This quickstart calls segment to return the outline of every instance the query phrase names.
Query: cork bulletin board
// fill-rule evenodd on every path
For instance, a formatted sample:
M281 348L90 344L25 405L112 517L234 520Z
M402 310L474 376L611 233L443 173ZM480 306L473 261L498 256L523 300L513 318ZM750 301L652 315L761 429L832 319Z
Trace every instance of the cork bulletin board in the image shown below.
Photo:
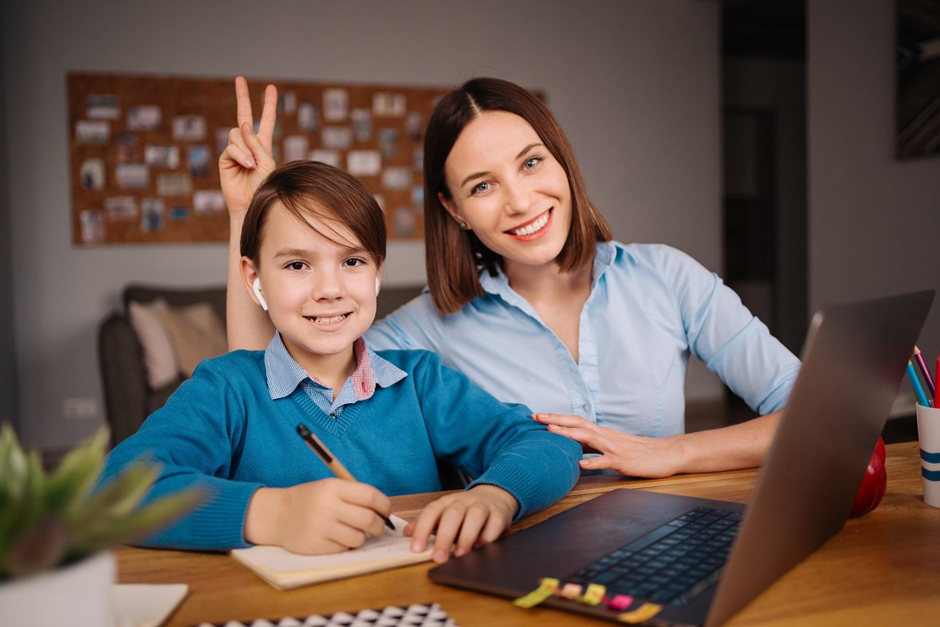
M219 185L218 159L227 142L228 132L237 124L234 79L70 73L67 78L70 140L71 214L74 245L86 246L127 243L220 242L228 240L228 216ZM375 195L386 216L389 240L421 240L423 236L423 133L436 101L450 89L298 82L248 77L256 119L260 115L264 85L276 84L279 97L273 152L277 165L300 159L320 160L345 169L361 180Z

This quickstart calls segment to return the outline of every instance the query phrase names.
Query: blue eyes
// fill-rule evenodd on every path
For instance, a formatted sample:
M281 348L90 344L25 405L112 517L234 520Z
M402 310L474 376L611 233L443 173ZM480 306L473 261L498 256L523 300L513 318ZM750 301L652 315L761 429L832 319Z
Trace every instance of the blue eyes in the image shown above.
M536 168L544 159L544 157L538 156L527 158L523 163L522 169L525 171L530 171ZM476 185L470 190L469 195L472 196L485 193L491 189L491 183L487 182L481 182Z

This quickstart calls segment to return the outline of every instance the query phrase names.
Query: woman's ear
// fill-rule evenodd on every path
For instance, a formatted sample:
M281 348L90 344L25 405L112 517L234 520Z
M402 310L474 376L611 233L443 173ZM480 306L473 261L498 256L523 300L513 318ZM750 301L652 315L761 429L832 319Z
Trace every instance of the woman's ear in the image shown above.
M462 223L466 223L465 219L460 214L454 201L446 198L443 192L438 192L438 200L448 213L458 224Z

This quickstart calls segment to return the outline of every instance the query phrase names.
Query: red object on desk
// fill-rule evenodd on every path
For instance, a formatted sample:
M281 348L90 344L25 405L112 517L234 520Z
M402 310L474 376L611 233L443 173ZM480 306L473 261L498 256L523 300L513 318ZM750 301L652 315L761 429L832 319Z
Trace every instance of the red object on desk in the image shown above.
M879 437L877 444L848 517L859 517L877 508L885 494L887 479L885 465L886 451L883 439Z

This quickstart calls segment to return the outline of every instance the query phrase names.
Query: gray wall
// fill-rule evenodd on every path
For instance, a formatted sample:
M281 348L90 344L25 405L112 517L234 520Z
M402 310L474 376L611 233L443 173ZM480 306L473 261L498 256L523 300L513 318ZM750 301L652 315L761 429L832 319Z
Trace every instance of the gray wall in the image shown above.
M74 248L70 242L65 77L67 70L176 74L230 77L237 75L324 81L451 85L477 75L493 75L543 90L574 145L593 197L623 241L663 241L683 249L720 272L720 216L718 3L695 0L598 0L586 5L562 0L531 3L484 0L470 3L424 0L405 2L250 2L230 0L147 2L33 0L8 4L3 37L14 283L20 405L24 440L47 448L68 444L91 432L101 420L64 420L62 407L66 397L100 398L95 351L96 324L117 303L121 288L131 280L183 285L219 284L225 277L225 245L118 246L95 249ZM396 284L423 282L423 246L411 244L390 247L386 281ZM696 371L690 378L689 398L714 399L722 394L715 380Z
M815 0L808 3L808 64L810 304L815 308L842 301L940 286L940 157L899 161L894 158L895 118L895 0L856 2L849 0ZM940 348L940 304L935 302L918 344L931 360Z
M11 238L7 167L7 157L5 127L4 95L3 67L0 63L0 423L9 422L17 428L16 393L13 311L13 284L11 258ZM6 26L7 22L0 13L0 37L7 38ZM0 49L0 60L6 53Z

